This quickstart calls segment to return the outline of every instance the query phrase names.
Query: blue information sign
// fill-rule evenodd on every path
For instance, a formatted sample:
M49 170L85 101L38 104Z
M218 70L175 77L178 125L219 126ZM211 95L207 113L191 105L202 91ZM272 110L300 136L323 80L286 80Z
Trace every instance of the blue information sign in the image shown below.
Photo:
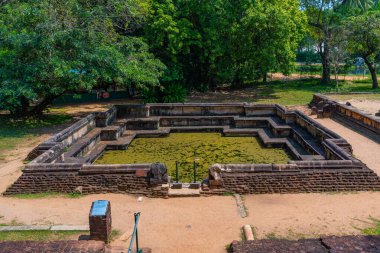
M94 201L93 204L92 209L90 215L93 216L104 216L106 215L107 207L108 207L109 201L105 200L96 200L98 201Z

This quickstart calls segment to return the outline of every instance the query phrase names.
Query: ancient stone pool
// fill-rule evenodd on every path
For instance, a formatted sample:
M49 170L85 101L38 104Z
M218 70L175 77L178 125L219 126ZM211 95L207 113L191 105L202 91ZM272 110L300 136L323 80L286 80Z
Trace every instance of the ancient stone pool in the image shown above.
M193 163L195 159L198 167L196 178L199 183L194 184L199 190L199 195L223 194L227 192L233 192L242 194L347 191L380 190L380 178L364 164L353 156L351 145L337 134L321 125L301 112L289 110L279 105L258 105L242 103L224 104L175 104L116 105L104 112L91 114L37 146L29 157L32 161L26 165L20 178L4 194L55 192L80 192L84 194L113 192L134 194L165 198L170 196L169 189L176 189L177 185L169 180L169 176L174 176L175 162L180 161L180 180L189 182L192 178Z
M160 162L165 164L168 168L168 172L171 177L175 178L176 163L178 160L179 173L179 177L182 182L191 182L193 179L193 162L196 161L197 171L197 178L202 179L208 177L208 169L213 163L228 164L275 164L286 163L292 158L283 148L265 148L257 137L224 137L219 133L173 133L166 137L150 138L136 138L132 141L127 150L108 150L104 152L100 158L95 161L95 164L128 164L151 163Z

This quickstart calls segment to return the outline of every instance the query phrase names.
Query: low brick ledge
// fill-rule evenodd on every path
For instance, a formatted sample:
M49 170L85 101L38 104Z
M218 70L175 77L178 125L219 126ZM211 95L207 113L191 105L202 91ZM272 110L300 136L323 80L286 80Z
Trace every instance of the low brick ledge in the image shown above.
M380 236L328 236L330 237L325 237L313 239L303 239L295 241L281 239L275 240L267 240L269 239L250 241L233 241L228 252L231 253L260 253L264 252L279 253L297 253L302 252L325 253L376 253L380 252Z

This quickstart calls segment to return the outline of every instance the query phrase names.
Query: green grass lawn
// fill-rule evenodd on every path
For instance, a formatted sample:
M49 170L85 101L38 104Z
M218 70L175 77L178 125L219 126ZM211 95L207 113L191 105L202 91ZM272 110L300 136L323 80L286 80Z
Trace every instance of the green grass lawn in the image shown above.
M292 105L306 105L311 101L314 93L343 92L380 92L380 89L374 91L371 87L371 80L365 80L349 82L341 81L338 87L334 84L328 85L321 85L319 79L296 79L298 80L280 81L275 81L264 83L254 83L241 89L229 90L218 92L195 93L189 96L187 102L240 102L263 103L263 104L274 103L291 106Z
M37 241L43 241L64 240L76 240L80 237L78 236L85 234L89 234L89 232L85 231L57 231L41 230L38 230L34 231L0 231L0 241L22 241L26 240Z
M371 87L371 80L362 81L346 82L341 82L338 88L334 85L320 85L319 80L315 79L306 79L302 80L289 81L287 82L276 81L266 84L261 84L256 87L261 91L257 94L257 98L252 102L263 103L277 103L283 105L304 105L309 103L312 99L314 93L343 92L371 92L376 91L380 92L380 90L373 90Z
M30 138L42 132L40 131L46 128L53 126L62 124L70 120L72 116L61 114L49 114L40 119L30 118L15 119L7 115L0 115L0 160L6 156L6 151L14 148L29 138Z

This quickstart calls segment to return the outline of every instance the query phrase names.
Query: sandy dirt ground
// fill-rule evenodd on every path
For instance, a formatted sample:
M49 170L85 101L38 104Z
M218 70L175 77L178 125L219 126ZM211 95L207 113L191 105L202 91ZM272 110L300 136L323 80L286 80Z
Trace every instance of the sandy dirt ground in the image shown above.
M334 131L349 142L352 146L354 156L363 162L370 168L380 175L380 164L379 160L380 148L380 138L374 134L370 133L359 128L354 126L349 126L329 118L322 119L314 119L326 127Z
M132 231L133 221L133 212L141 211L141 219L139 229L140 245L152 248L154 253L175 252L225 252L225 246L233 240L240 240L240 228L245 224L250 224L255 227L257 238L263 238L272 237L294 239L332 234L360 234L360 228L368 227L372 225L370 217L380 217L380 193L366 192L362 193L338 194L293 194L251 195L245 196L245 204L248 209L249 217L240 219L234 198L229 196L167 199L155 199L143 198L143 202L138 202L136 198L131 196L112 194L87 196L76 199L57 197L44 199L26 200L0 197L0 222L17 222L25 224L87 224L90 205L93 200L106 199L111 201L113 223L113 227L121 232L121 236L111 244L118 246L127 246Z
M113 222L113 228L121 231L121 236L112 245L126 246L129 242L133 226L133 212L141 211L141 217L139 228L140 245L152 248L154 253L165 252L224 252L225 246L233 240L240 238L240 227L244 222L238 213L234 198L230 196L220 197L209 197L166 199L150 199L144 197L141 203L134 197L126 195L106 194L108 195L94 195L82 197L78 199L56 198L29 200L0 197L0 218L0 223L9 222L18 222L26 224L88 224L88 215L92 200L106 199L111 201L111 206Z

